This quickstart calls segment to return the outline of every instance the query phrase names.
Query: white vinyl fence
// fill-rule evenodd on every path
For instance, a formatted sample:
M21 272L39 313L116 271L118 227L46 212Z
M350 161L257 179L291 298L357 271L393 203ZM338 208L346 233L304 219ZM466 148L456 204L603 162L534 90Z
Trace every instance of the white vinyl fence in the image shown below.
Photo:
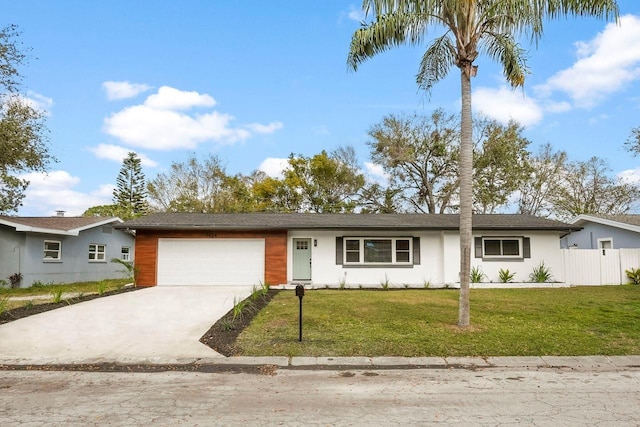
M599 285L624 284L629 282L625 274L625 270L636 268L640 268L640 249L561 249L564 263L565 282L574 285Z

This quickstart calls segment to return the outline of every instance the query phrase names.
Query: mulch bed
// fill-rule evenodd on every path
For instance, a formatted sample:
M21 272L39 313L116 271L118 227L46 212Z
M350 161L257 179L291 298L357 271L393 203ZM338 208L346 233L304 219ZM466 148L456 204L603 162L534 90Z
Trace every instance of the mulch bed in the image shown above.
M137 290L143 288L128 287L117 290L107 291L100 295L98 294L90 294L64 300L58 303L53 303L35 304L28 306L24 306L9 310L0 313L0 324L3 324L22 318L78 303L104 297Z
M206 345L227 357L237 355L237 349L235 345L236 339L243 330L249 325L251 321L260 310L266 306L269 302L280 290L274 289L270 289L266 294L259 297L245 308L241 314L234 319L233 309L228 312L221 318L200 338L200 342Z

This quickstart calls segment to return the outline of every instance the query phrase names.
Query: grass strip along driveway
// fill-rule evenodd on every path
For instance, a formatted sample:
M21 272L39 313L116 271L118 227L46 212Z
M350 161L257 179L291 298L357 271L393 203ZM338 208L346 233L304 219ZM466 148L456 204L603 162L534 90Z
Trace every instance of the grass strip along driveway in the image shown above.
M236 343L238 355L273 356L281 355L294 356L520 356L555 355L617 355L640 354L640 285L581 287L553 289L475 289L471 291L471 328L461 329L456 326L458 310L458 290L405 290L391 291L367 290L325 290L307 291L303 299L303 342L298 342L298 299L292 291L280 292L253 320L249 327L240 334Z
M79 282L67 284L50 284L33 286L28 288L0 288L0 317L9 310L20 308L24 310L27 316L29 309L33 309L33 315L41 311L35 306L56 303L65 302L69 303L82 297L94 294L100 295L115 291L121 291L125 285L131 283L132 279L105 279L105 280L89 282Z

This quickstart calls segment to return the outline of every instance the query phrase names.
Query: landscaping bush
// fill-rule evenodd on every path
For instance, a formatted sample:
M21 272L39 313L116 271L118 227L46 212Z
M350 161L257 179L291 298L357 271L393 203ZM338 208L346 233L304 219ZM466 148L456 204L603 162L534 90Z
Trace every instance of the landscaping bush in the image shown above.
M483 272L481 268L482 267L476 266L471 269L470 274L470 279L471 283L481 283L486 276Z
M513 273L511 272L507 269L500 269L499 272L499 278L501 283L508 283L512 282L516 273L515 272Z
M630 269L625 271L627 277L631 282L632 283L637 285L640 284L640 268L636 269L632 268Z
M535 267L530 275L530 282L540 283L551 282L553 278L550 268L545 266L543 260L539 266Z
M14 274L8 277L9 281L11 285L11 288L16 288L20 287L20 284L22 280L23 276L21 273L14 273Z

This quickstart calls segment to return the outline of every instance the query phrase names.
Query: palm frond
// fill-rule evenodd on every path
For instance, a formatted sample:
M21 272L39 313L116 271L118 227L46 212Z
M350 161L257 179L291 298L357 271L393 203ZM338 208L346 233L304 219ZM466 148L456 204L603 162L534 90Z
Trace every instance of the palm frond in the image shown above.
M355 32L352 37L347 63L350 69L357 70L358 65L370 58L393 47L399 46L405 43L412 45L421 44L426 26L420 16L414 14L398 13L391 13L383 16L378 16L376 22L364 23L362 27Z
M416 80L419 87L429 92L433 86L447 75L452 65L455 65L456 55L456 51L448 32L444 35L434 40L425 52L422 58Z
M502 65L503 73L505 77L512 87L518 87L524 85L526 75L531 73L526 64L526 53L515 40L512 35L507 33L501 34L490 32L486 32L482 39L487 53L493 60L498 62Z

